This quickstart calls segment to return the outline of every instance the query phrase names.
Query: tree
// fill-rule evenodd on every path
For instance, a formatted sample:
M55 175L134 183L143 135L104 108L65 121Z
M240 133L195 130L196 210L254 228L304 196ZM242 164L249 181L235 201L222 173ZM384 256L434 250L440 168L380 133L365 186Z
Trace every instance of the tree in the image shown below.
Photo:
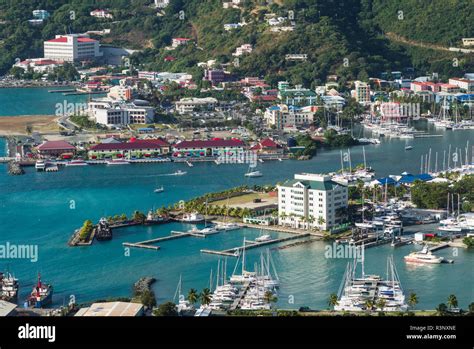
M198 300L199 299L199 295L196 289L193 288L188 292L187 299L190 303L194 305Z
M319 216L317 221L319 226L321 226L325 224L326 223L325 219L321 216Z
M156 300L154 292L150 290L144 290L140 296L140 300L143 305L149 308L154 308L152 307L156 306Z
M332 293L329 297L328 301L328 305L331 307L333 307L337 305L338 305L338 298L336 294L334 293Z
M414 308L418 302L419 302L418 297L415 293L410 293L408 301L409 306L412 308Z
M133 221L137 223L142 224L144 223L146 219L146 215L139 211L135 211L133 214Z
M373 308L374 304L372 300L368 299L364 302L364 306L365 305L367 311L371 311Z
M469 304L468 308L469 314L472 314L470 315L474 314L474 302L473 302Z
M436 310L439 316L440 315L444 315L447 311L448 308L447 307L445 303L441 303L437 306Z
M176 304L175 304L172 302L167 302L158 306L158 307L154 312L153 314L156 316L178 316L178 313L176 308Z
M265 292L264 297L264 301L271 304L276 303L278 299L272 292L268 290L268 291Z
M376 307L378 308L382 311L383 311L386 305L386 300L382 298L379 298L376 303Z
M211 293L209 289L210 288L204 288L200 295L200 300L203 305L208 305L210 304L212 299L211 298Z
M449 309L456 308L458 307L458 302L457 297L453 294L451 294L448 298L447 304L449 307Z

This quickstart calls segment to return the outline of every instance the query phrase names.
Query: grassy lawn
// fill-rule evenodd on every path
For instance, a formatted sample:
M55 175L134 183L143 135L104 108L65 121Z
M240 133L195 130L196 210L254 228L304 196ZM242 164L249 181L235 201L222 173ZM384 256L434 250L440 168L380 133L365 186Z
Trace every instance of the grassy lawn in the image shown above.
M223 200L212 202L213 205L219 205L236 206L254 202L253 201L253 200L258 198L262 200L262 201L266 201L270 200L274 202L275 198L270 196L268 193L250 193L248 194L247 194Z

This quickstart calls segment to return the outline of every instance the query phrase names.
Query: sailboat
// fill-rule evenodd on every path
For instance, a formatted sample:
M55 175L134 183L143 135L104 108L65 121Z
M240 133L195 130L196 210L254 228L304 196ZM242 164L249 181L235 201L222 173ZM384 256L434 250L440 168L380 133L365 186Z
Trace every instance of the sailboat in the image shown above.
M177 288L175 292L174 299L174 300L178 299L177 308L177 310L178 314L179 314L190 311L194 311L195 307L187 300L185 298L182 294L182 277L180 273L180 276Z
M252 164L250 164L248 170L248 172L244 175L247 177L259 177L263 176L262 172L257 170L253 171L251 170L257 167L255 166L257 165L252 166Z
M232 283L242 283L255 281L256 277L256 272L250 272L245 270L246 265L245 254L246 242L246 238L244 237L243 245L242 249L242 253L239 257L237 261L232 275L230 279L231 284ZM236 270L240 259L242 260L241 263L241 274L236 274Z

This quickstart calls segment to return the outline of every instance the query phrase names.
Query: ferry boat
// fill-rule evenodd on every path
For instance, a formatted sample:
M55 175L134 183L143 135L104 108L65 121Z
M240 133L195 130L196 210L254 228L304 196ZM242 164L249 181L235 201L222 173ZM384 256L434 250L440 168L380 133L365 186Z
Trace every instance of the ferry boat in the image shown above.
M106 163L108 165L129 165L130 163L129 161L122 159L115 159L111 160L107 160Z
M18 279L16 279L13 275L8 272L5 274L0 272L0 300L3 300L11 302L15 302L17 298L18 294L19 285L18 284Z
M51 285L42 283L40 274L38 274L38 280L36 285L33 289L30 295L27 300L28 306L37 308L41 308L48 305L52 303L53 288Z
M46 167L46 162L43 160L37 160L35 164L35 169L38 171L45 171Z
M185 223L199 223L204 221L205 219L205 217L203 215L196 212L192 212L194 213L186 213L182 216L181 221Z
M79 159L75 159L77 160L72 160L66 163L66 167L73 166L86 166L89 164L83 160Z
M408 255L404 257L405 261L411 263L437 264L443 263L444 259L444 258L433 255L431 251L429 251L427 246L425 245L422 250L423 251L419 251L413 252Z

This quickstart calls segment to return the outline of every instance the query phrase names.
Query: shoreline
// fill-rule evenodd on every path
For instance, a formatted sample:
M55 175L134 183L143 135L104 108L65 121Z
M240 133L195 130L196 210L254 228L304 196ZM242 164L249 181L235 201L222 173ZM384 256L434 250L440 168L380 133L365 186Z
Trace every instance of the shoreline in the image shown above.
M26 129L27 126L30 127L32 132L38 131L41 132L47 130L40 130L43 128L52 127L54 128L47 131L55 131L54 127L57 126L57 122L58 116L52 115L19 115L17 116L0 116L0 137L21 136L28 136L29 134Z

